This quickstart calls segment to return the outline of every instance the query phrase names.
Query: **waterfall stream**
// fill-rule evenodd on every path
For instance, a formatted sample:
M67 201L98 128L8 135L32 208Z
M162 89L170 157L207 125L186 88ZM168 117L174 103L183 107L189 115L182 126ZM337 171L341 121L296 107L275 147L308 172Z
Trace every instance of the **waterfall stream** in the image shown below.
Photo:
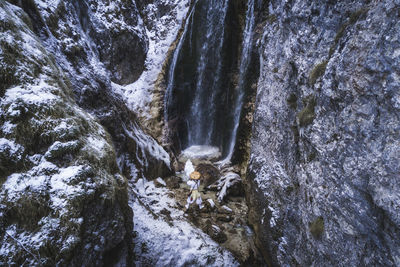
M241 46L240 41L240 28L232 0L197 0L194 5L186 21L183 33L174 52L169 68L166 94L165 98L164 117L167 125L175 125L170 127L173 143L182 150L193 145L203 145L219 147L224 157L229 160L233 154L239 123L245 87L245 79L250 59L252 40L252 33L254 26L254 0L249 0L246 13L246 17ZM234 75L239 71L238 80L234 83ZM237 53L239 45L241 49L241 54Z
M233 155L234 149L236 142L236 138L240 120L241 112L243 104L243 99L245 90L245 86L246 76L248 69L251 57L253 36L253 32L255 20L254 12L255 6L254 0L249 0L246 13L246 22L244 31L243 35L242 50L240 64L239 75L239 83L237 88L235 105L234 114L233 129L232 133L230 137L229 148L228 153L226 157L223 161L229 161Z

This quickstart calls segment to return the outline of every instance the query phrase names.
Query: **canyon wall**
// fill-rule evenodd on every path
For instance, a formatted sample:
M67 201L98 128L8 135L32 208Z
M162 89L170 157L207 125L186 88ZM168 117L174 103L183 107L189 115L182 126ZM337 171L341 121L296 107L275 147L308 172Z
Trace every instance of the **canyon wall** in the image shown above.
M398 237L400 230L400 166L399 162L400 150L400 46L399 1L292 1L264 1L262 35L259 40L260 68L251 142L251 152L247 180L250 210L249 219L256 231L258 246L270 265L313 266L331 265L338 266L377 265L396 266L400 264L400 243Z
M132 83L142 74L148 46L148 38L138 9L133 1L24 1L0 1L0 98L0 187L0 265L107 265L114 264L133 265L133 215L128 203L128 179L134 180L144 175L150 179L170 173L169 156L158 143L143 130L137 121L137 115L127 107L123 99L114 89L114 85Z

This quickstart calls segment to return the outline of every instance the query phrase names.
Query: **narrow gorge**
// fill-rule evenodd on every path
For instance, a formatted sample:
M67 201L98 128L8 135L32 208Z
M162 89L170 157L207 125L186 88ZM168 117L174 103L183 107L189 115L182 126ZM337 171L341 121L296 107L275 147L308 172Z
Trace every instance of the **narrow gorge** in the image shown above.
M400 121L400 0L307 1L241 0L80 0L0 0L0 266L400 266ZM204 206L201 210L194 202L187 211L185 206L190 188L186 183L194 169L202 173L200 191Z

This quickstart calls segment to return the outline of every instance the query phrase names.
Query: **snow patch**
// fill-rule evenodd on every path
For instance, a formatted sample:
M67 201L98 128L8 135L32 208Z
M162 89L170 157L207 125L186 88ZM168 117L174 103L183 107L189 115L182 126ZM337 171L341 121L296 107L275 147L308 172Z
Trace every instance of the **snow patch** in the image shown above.
M157 5L172 6L172 10L160 17L158 7L154 4L149 4L144 11L147 17L151 19L152 25L146 25L146 34L149 39L149 47L146 58L145 65L145 70L136 82L125 86L113 84L113 88L123 96L129 108L142 116L150 119L149 105L151 101L155 83L161 71L169 49L171 45L176 38L179 29L185 16L188 11L190 0L177 0L169 1L163 0Z
M102 157L105 152L104 151L105 147L109 144L102 138L101 137L92 135L87 138L87 146L92 148L94 150L93 153L99 157Z
M73 184L73 180L85 169L83 165L78 166L70 166L66 168L60 169L59 173L52 176L50 180L50 184L51 188L50 190L51 194L51 200L52 204L55 208L55 210L63 210L69 201L72 200L74 195L81 193L85 193L82 188L78 185L69 185Z
M241 179L239 175L233 172L229 172L226 174L217 181L217 186L218 190L221 190L217 193L218 199L218 201L221 202L224 200L227 195L227 193L228 189L237 183L241 183Z
M14 141L3 138L0 138L0 154L7 154L8 156L9 157L16 156L17 160L21 160L22 155L24 151L24 147L20 145L15 143Z
M19 99L31 105L39 105L44 104L51 105L52 101L56 100L58 98L49 91L54 90L60 91L54 87L49 85L42 79L41 79L38 85L34 86L30 86L26 88L23 88L19 86L12 88L8 89L5 94L9 101L14 101ZM13 111L11 105L8 112L16 112L18 111Z
M210 146L204 145L194 145L187 148L183 151L182 152L180 156L179 155L180 160L192 159L193 160L211 160L209 161L215 160L221 157L221 153L217 147Z
M17 125L10 123L12 122L7 121L3 124L2 128L1 128L4 134L11 134L16 126Z
M155 266L239 266L238 262L234 259L233 255L215 242L207 235L200 230L189 223L183 216L183 212L177 208L176 201L168 196L169 190L165 188L156 188L153 181L147 182L142 178L131 188L136 193L137 197L132 197L130 201L130 205L134 211L134 228L136 232L135 243L135 250L137 257L136 266L144 266L144 264ZM162 210L167 210L170 215L170 220L164 216Z
M43 0L35 0L35 3L37 7L40 12L40 14L46 18L50 16L50 14L54 14L56 9L58 6L60 2L60 0L53 0L49 1Z

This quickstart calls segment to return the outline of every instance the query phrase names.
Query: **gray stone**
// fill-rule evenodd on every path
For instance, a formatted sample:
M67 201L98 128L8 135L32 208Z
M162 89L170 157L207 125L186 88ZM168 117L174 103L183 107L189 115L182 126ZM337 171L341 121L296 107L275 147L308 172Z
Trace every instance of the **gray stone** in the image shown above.
M313 2L296 0L288 2L270 1L259 49L261 59L260 74L253 125L251 154L247 182L249 187L248 196L250 206L249 219L255 229L258 247L262 250L265 259L272 265L333 266L379 265L396 266L400 265L399 242L400 226L400 188L399 171L400 139L399 70L400 40L399 3L392 1L338 1Z

